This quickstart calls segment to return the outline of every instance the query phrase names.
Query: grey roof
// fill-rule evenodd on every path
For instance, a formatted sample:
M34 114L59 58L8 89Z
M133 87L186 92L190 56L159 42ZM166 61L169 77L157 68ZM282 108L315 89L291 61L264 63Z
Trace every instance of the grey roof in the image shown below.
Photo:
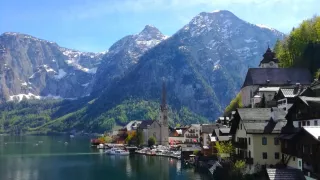
M314 103L320 103L320 97L311 97L303 96L299 96L300 99L307 105L308 105L313 102Z
M298 95L304 91L305 89L306 88L301 88L297 89L293 88L281 88L280 91L284 96L285 98L289 98L294 97Z
M286 113L283 109L275 108L241 108L237 110L247 133L262 133L266 134L275 133L280 133L282 128L286 125L286 121L285 117ZM271 110L274 111L275 116L273 118Z
M283 169L267 168L267 173L270 180L305 180L305 178L301 170L297 169Z
M303 85L310 85L312 81L312 77L310 72L308 69L302 68L250 68L247 73L244 83L242 87L253 85L258 85L279 86L285 86L294 85L297 83L299 83Z
M225 134L229 134L230 130L230 128L219 128L220 131Z
M154 121L152 120L143 120L139 126L140 129L147 129L147 126L152 124Z
M208 133L206 134L212 133L213 130L218 128L219 127L215 124L208 124L206 125L202 125L202 133Z

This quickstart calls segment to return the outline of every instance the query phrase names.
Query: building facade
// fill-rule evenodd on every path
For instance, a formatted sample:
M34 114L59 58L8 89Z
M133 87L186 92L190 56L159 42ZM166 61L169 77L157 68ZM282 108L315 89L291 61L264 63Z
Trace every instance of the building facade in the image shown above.
M236 148L236 158L246 160L247 165L247 169L249 172L253 172L256 170L254 165L263 165L267 166L279 164L281 155L280 142L278 138L282 128L286 124L285 113L282 109L274 108L239 108L233 118L230 133L233 134L233 143Z

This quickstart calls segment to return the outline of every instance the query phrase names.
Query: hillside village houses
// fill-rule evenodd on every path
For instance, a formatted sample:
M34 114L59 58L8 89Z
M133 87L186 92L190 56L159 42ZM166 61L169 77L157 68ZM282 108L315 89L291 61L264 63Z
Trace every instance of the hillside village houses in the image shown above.
M320 179L320 78L313 81L312 76L308 70L303 68L280 68L274 53L268 48L263 57L258 68L249 68L244 82L240 92L243 108L239 108L231 112L230 117L220 117L215 123L209 124L193 124L180 127L172 128L168 126L168 117L165 86L163 84L162 101L160 111L159 120L155 121L149 120L142 121L136 129L143 132L144 140L147 145L147 140L153 135L157 140L157 144L166 145L181 145L183 149L188 149L192 151L201 145L202 154L210 156L217 153L215 146L216 142L223 141L231 141L235 147L235 151L231 158L235 160L245 160L247 173L252 173L257 171L262 168L266 168L266 172L269 179L287 179L292 176L299 177L296 179Z
M277 64L279 61L275 58L275 54L268 48L260 64L260 68L251 68L249 69L242 88L240 92L243 104L245 108L238 108L233 114L231 120L231 127L232 141L236 149L235 158L246 160L247 168L248 172L253 172L261 167L265 167L269 179L289 179L295 176L295 179L320 179L320 92L320 78L313 81L311 74L307 69L299 68L279 68Z

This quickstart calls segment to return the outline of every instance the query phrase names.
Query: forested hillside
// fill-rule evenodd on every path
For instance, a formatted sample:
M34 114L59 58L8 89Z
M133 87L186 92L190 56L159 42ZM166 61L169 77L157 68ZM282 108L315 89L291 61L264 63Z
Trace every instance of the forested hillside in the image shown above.
M315 77L319 77L320 73L320 16L316 16L308 20L303 21L298 28L293 28L289 35L282 40L283 41L278 40L274 48L277 57L280 61L280 67L286 68L287 67L299 67L308 68ZM242 106L241 103L241 97L239 93L230 103L225 110L225 114L228 115L232 111Z
M277 57L280 61L280 67L302 67L307 68L315 75L318 70L319 70L320 66L320 16L316 16L308 20L302 22L299 27L293 29L289 35L283 40L276 43L274 50L276 53Z
M124 125L132 120L149 119L155 120L158 119L159 103L155 102L140 100L131 100L125 101L113 108L95 117L94 116L90 116L86 113L87 109L93 102L85 99L75 101L45 100L35 100L21 101L20 103L10 102L0 104L0 133L16 134L25 133L44 134L76 131L80 129L87 133L95 132L93 133L109 131L116 125ZM191 112L188 108L183 107L180 111L175 111L169 108L170 121L170 125L183 124L189 124L195 122L204 123L208 120Z

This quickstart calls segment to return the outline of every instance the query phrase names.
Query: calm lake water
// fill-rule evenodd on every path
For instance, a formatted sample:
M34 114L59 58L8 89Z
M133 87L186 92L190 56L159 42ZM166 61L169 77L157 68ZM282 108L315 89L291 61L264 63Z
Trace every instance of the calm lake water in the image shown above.
M170 180L209 180L208 176L204 174L200 174L191 169L183 169L179 160L163 157L154 157L141 155L121 156L109 156L102 153L97 150L90 147L88 138L78 137L73 138L67 137L28 136L0 136L0 180ZM68 141L68 145L64 144Z

